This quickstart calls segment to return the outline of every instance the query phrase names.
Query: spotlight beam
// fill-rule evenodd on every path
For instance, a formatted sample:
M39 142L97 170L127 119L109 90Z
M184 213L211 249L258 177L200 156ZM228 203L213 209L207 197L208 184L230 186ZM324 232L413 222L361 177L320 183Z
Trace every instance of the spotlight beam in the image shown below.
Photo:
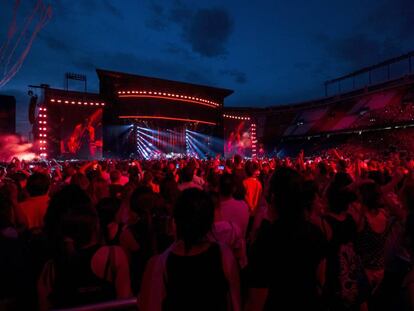
M197 151L195 152L200 156L198 157L205 158L205 156L203 152L190 140L188 140L188 142L193 149L193 150Z
M141 137L141 143L143 142L147 143L142 145L147 149L149 149L153 151L159 152L159 151L152 143L145 139L146 138Z
M195 139L189 135L188 134L189 139L196 145L200 148L204 150L205 152L209 152L211 150L206 146L204 145L200 142Z

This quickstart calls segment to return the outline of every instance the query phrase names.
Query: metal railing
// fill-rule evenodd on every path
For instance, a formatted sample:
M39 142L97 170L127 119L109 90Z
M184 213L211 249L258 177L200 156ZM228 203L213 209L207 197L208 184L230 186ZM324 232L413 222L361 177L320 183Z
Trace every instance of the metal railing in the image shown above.
M336 85L337 89L333 91L331 95L337 95L343 93L343 91L347 92L373 85L374 84L379 84L403 77L404 76L413 74L413 65L414 51L410 52L394 58L388 59L375 65L369 66L331 80L325 81L324 85L325 87L325 96L328 96L330 86ZM374 79L373 73L379 70L385 70L379 79ZM345 83L347 81L353 85L348 87L346 91L341 87L341 82ZM356 85L356 79L360 77L363 81L362 85ZM392 68L398 72L392 73ZM399 68L400 64L403 68Z
M137 310L137 299L135 298L130 298L128 299L122 299L99 303L70 308L60 309L55 309L51 311L94 311L117 310L124 309L133 310Z

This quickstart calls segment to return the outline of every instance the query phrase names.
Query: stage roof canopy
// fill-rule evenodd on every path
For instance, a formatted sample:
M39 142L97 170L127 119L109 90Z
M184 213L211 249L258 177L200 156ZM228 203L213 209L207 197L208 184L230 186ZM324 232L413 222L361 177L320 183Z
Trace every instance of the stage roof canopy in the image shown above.
M225 97L230 95L235 91L227 89L184 82L169 80L126 73L97 69L97 72L100 82L105 85L112 84L112 90L118 90L128 88L140 88L160 90L168 89L171 90L179 90L188 94L196 94L205 95L211 98L214 98L220 101L223 101Z

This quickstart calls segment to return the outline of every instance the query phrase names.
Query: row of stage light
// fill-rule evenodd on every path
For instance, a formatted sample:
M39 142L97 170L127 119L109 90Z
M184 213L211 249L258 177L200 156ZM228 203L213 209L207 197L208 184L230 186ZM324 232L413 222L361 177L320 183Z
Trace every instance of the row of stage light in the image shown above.
M220 143L219 139L200 133L186 129L185 131L179 132L169 129L165 131L156 130L146 127L136 126L136 150L139 155L146 159L150 159L157 155L166 153L166 150L177 153L178 146L175 146L166 141L172 135L179 137L185 136L185 151L186 155L202 159L206 158L210 154L214 153L211 146L215 144ZM162 151L158 148L164 149Z
M177 147L167 142L168 137L171 135L178 135L176 136L183 135L178 132L170 130L164 131L155 130L147 127L143 127L137 126L136 129L137 153L146 159L152 158L156 155L165 154L167 149L172 152L176 152ZM157 146L158 146L164 150L160 150Z

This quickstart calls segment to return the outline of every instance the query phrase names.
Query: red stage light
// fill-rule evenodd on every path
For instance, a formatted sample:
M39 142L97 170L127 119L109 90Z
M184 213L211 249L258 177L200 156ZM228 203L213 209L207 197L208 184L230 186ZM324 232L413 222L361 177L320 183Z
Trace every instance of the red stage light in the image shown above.
M234 119L239 120L250 120L250 117L237 116L231 115L223 114L223 117L226 118Z
M139 115L133 116L119 116L120 119L155 119L168 120L185 122L189 122L205 124L212 125L216 125L216 123L212 122L205 121L199 120L189 119L172 117L160 116L143 116Z
M73 105L77 103L78 105L89 106L87 105L94 106L105 106L105 103L84 102L78 101L77 102L72 100L73 101L68 100L64 100L64 102L62 103L68 104L70 104L69 103ZM62 100L59 100L51 99L50 102L56 102L56 101L61 104ZM43 108L43 111L46 111L46 108ZM41 111L42 111L42 109L38 109Z
M134 95L137 94L148 94L152 96L140 96L143 97L147 97L164 99L166 98L173 99L178 98L183 99L187 99L187 102L191 102L199 104L203 104L207 106L215 107L219 107L219 104L208 100L196 97L193 97L185 95L174 94L154 91L119 91L117 92L120 98L121 97L141 97L138 95ZM132 95L121 95L123 94L127 93L125 94L131 94L132 92Z

